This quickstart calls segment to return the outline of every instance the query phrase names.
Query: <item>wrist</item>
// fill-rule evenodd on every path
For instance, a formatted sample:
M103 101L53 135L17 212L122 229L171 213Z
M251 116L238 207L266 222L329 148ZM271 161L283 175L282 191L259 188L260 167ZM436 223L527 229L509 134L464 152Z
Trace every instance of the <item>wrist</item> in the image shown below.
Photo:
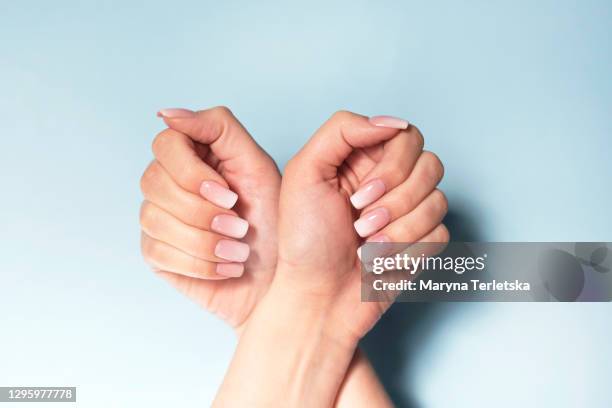
M362 336L361 332L355 329L355 313L359 310L359 305L354 305L355 301L359 302L359 288L354 288L354 280L343 277L343 273L332 269L326 271L316 270L303 266L290 266L280 262L269 289L270 298L277 304L284 304L292 310L299 310L299 313L307 314L315 320L320 319L324 324L323 329L325 333L343 343L355 348ZM347 275L354 271L346 271Z
M267 293L253 313L254 318L249 320L245 326L246 331L252 320L256 320L260 316L265 317L268 326L280 328L287 336L298 337L309 333L308 340L317 340L333 342L348 352L353 353L357 346L359 338L345 329L345 325L341 321L341 311L338 307L339 303L334 296L329 296L311 288L304 288L292 279L288 279L278 272Z
M328 301L313 302L311 297L281 285L276 279L249 318L239 338L239 345L215 405L222 406L246 403L256 406L278 405L282 401L283 406L331 406L341 385L358 342L338 330L330 316L330 305ZM247 385L239 379L245 376L250 377ZM237 396L235 390L241 390ZM275 387L268 387L271 382Z
M357 346L357 341L345 334L337 325L332 312L333 305L325 299L313 299L310 293L304 293L298 288L287 287L279 280L272 284L267 296L263 299L261 308L255 318L260 316L267 320L263 325L255 323L266 328L271 336L270 342L276 353L280 351L288 376L286 385L288 405L323 406L331 406L343 381Z

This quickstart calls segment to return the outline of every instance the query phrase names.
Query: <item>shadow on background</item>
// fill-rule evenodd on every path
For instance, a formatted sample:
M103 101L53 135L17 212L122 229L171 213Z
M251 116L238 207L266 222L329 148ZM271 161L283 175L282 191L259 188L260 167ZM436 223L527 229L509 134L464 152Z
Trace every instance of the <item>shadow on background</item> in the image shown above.
M396 303L383 316L372 331L362 340L361 345L394 403L397 407L406 408L421 408L416 398L417 391L412 389L413 379L407 377L416 361L414 357L427 346L428 341L435 330L440 328L450 316L449 312L452 308L444 308L442 303L421 303ZM444 221L450 232L452 241L465 242L477 242L481 240L481 236L475 216L465 211L449 211Z

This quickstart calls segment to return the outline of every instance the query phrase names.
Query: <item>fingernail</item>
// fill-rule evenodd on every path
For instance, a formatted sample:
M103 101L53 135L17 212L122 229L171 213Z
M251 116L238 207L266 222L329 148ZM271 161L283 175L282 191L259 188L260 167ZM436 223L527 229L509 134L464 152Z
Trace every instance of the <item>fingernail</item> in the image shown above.
M229 209L233 207L238 199L238 195L234 192L226 188L215 182L211 181L204 181L201 185L200 189L200 193L204 198L213 203L223 208Z
M354 227L357 232L361 237L365 237L370 235L377 231L383 227L388 223L390 218L388 210L384 207L380 207L367 213L360 218L354 222Z
M379 127L383 127L399 129L405 129L409 126L409 122L403 119L391 116L382 115L380 116L374 116L369 118L369 122L373 125Z
M381 179L374 179L369 182L362 187L349 198L352 204L356 209L360 209L365 207L373 202L379 198L384 194L386 189L384 183Z
M376 235L371 237L366 240L366 242L382 242L380 243L390 242L390 239L384 234L378 234Z
M240 263L219 263L216 267L216 273L223 276L230 277L238 277L242 276L244 269L244 265Z
M381 243L390 242L390 239L384 234L378 234L376 235L371 237L366 240L366 243ZM357 253L360 260L362 259L362 254L361 256L363 245L357 249Z
M211 229L214 231L227 236L235 238L241 238L245 236L247 232L249 225L247 221L241 218L231 215L225 214L221 214L214 217L211 223Z
M168 108L166 109L162 109L157 112L158 117L174 119L172 118L184 118L191 117L194 115L193 111L187 109L177 108Z
M215 248L215 255L220 258L230 261L235 262L244 262L248 258L250 250L249 246L247 244L240 242L228 240L219 240Z

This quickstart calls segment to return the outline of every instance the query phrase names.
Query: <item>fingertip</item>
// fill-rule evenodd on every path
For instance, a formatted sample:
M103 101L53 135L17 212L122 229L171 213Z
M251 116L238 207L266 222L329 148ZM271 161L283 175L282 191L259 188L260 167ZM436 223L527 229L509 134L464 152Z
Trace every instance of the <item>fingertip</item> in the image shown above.
M219 214L213 218L210 226L212 230L221 234L231 237L239 239L243 238L248 232L249 224L246 220L236 216L228 214Z
M166 119L189 118L195 116L195 112L188 109L180 108L166 108L158 111L156 116L158 117Z
M219 258L232 262L244 262L248 259L250 252L250 248L248 244L242 242L223 239L220 239L215 247L214 254Z
M385 184L380 178L378 178L368 182L356 191L350 198L351 203L356 209L360 209L364 208L375 201L383 195L386 191Z
M389 223L390 219L390 215L388 210L382 206L363 215L359 219L354 222L354 227L356 231L360 237L364 238L376 232L382 228Z
M226 209L231 209L236 203L238 199L238 195L234 192L228 189L213 181L207 181L202 182L200 189L200 194L206 199L214 204Z
M376 116L371 116L368 120L371 124L377 127L381 127L404 130L408 128L409 122L403 119L397 117L385 115L380 115Z
M234 278L242 276L244 271L244 265L241 263L219 263L216 267L216 273L225 277Z

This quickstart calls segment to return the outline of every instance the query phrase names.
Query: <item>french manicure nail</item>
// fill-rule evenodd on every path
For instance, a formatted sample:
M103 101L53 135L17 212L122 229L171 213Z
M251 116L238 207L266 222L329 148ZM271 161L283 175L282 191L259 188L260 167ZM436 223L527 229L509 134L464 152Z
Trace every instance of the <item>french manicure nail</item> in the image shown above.
M233 278L234 277L238 277L242 276L244 269L244 265L240 263L219 263L216 267L216 273L220 275Z
M382 115L380 116L374 116L369 118L369 122L373 125L379 127L383 127L399 129L405 129L409 126L409 122L403 119L391 116Z
M187 109L177 108L168 108L166 109L162 109L157 112L157 116L159 117L172 119L177 118L185 118L192 117L195 113L192 111Z
M370 235L377 231L383 227L389 222L390 218L389 212L386 208L381 207L367 213L360 218L354 222L354 227L357 232L361 237L365 237Z
M247 221L241 218L232 215L226 214L219 214L212 219L211 225L211 229L214 231L227 236L235 238L242 238L246 235L249 225Z
M373 202L379 198L384 194L386 189L384 182L380 179L375 179L370 181L362 187L349 198L353 206L357 209L361 209L365 207Z
M238 195L234 192L226 188L215 182L211 181L204 181L201 185L200 189L200 193L204 198L213 203L223 208L229 209L233 207L238 199Z
M219 240L215 248L215 255L220 258L230 261L235 262L244 262L248 258L250 250L249 245L244 243L235 241L227 240Z

